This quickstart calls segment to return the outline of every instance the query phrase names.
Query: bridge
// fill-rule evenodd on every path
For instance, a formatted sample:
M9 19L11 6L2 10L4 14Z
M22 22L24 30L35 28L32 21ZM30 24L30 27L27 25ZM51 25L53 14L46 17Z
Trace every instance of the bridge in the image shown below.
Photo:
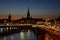
M39 25L35 25L32 27L36 28L34 29L38 31L35 33L39 36L39 34L45 36L45 38L44 36L45 40L60 40L60 29L59 31L48 27L49 26ZM39 38L38 36L38 40L40 40L40 36ZM42 40L44 40L43 38ZM41 32L42 32L42 33L41 34Z
M0 26L0 28L3 28L3 31L5 35L7 31L4 30L12 31L13 32L18 31L23 29L28 30L28 29L33 30L33 31L37 37L37 40L60 40L60 31L55 31L55 30L45 26L46 25L38 25L26 24L21 24L17 25L10 25L12 26L8 25ZM2 32L2 34L3 34L3 33Z

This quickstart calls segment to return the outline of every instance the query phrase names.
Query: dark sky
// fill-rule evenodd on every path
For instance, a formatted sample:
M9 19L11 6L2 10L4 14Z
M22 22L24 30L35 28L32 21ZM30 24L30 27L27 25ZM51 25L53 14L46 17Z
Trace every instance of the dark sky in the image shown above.
M10 12L10 14L14 16L14 15L17 16L26 16L28 8L29 5L29 7L31 16L44 16L42 17L48 16L46 17L58 16L60 13L60 0L0 0L0 16L4 16L2 15L7 16Z

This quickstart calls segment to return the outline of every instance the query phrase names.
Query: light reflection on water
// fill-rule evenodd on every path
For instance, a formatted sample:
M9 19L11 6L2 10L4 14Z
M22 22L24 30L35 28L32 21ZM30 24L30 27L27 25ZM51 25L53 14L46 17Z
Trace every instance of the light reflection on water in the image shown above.
M4 37L4 40L6 40L6 37Z
M28 30L28 32L22 32L22 31L18 33L13 34L0 38L0 40L36 40L36 36L34 35L33 31Z
M27 36L26 34L28 40L30 37L30 30L28 30L27 34L26 32Z
M24 39L24 34L21 30L20 34L20 38L21 40Z
M0 32L3 32L3 28L0 28Z

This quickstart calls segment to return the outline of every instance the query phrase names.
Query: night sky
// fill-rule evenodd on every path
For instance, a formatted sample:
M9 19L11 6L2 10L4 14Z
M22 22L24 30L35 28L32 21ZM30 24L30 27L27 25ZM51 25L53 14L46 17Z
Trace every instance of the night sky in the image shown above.
M0 16L8 16L9 12L12 16L24 16L22 17L26 16L28 10L28 6L30 11L31 16L33 16L38 17L36 16L41 17L39 16L46 17L55 17L59 16L60 12L60 0L0 0Z

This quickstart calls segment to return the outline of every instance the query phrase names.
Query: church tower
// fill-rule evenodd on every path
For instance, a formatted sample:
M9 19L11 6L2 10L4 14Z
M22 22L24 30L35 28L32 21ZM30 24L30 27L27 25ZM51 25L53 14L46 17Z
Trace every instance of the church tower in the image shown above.
M28 7L27 18L30 18L30 14L29 9Z
M11 20L11 15L9 14L8 19L9 23Z

